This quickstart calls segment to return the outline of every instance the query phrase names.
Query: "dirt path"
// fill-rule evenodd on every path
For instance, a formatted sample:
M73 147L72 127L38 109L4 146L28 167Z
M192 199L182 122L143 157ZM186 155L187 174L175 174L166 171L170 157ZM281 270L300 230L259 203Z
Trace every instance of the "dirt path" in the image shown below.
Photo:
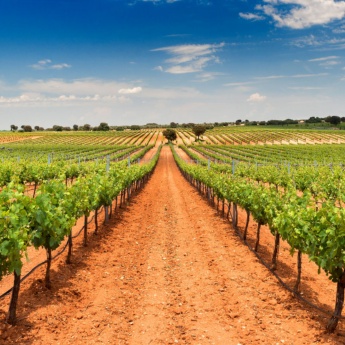
M140 193L134 197L128 206L116 214L97 236L91 236L88 248L75 246L73 264L65 265L63 257L54 263L52 276L53 288L49 291L43 287L44 268L40 269L23 284L18 309L19 323L14 327L5 326L3 322L9 299L0 300L0 344L32 344L36 345L63 344L123 344L127 345L190 344L244 345L251 344L344 344L344 334L341 324L337 333L332 336L324 333L325 319L298 302L278 284L276 280L257 260L234 233L229 222L221 218L193 188L183 179L176 166L169 148L164 146L154 175Z

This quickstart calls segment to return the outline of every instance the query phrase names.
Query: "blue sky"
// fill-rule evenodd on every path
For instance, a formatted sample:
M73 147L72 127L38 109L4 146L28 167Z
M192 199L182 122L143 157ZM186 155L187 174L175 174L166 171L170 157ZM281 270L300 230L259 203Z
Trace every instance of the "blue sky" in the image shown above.
M95 125L105 121L111 125L180 122L216 122L243 120L300 119L312 116L345 115L345 1L323 0L142 0L0 0L0 129L9 129L11 124L49 127L55 124L67 126L88 124Z

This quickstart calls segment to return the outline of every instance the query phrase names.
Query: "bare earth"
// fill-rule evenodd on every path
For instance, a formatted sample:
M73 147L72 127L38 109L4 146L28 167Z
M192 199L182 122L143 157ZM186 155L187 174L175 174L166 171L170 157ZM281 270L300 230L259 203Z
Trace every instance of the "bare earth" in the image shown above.
M88 247L82 247L78 237L74 249L73 265L65 265L65 253L53 263L52 290L44 289L44 268L40 268L22 284L18 309L19 322L14 328L4 323L10 297L0 300L0 344L32 344L36 345L63 344L126 344L130 345L149 344L218 344L222 345L273 344L345 344L344 324L341 320L335 335L326 334L324 330L328 317L300 302L282 287L272 275L256 258L233 231L229 222L221 217L184 179L178 171L169 148L164 146L155 173L142 191L133 198L127 207L117 212L108 224L100 229L99 235L91 235ZM324 308L332 310L334 301L334 286L310 264L306 263L303 268L303 280L302 291ZM294 282L294 259L289 256L287 249L283 244L280 257L280 272L289 284ZM273 242L271 235L264 228L260 250L267 257ZM255 224L251 224L250 235L254 240Z

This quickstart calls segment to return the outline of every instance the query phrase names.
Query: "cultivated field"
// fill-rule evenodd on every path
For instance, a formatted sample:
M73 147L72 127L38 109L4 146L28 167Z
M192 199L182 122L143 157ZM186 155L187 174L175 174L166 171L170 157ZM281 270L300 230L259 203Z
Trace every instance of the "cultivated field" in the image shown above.
M345 331L341 313L345 281L345 229L344 225L345 173L345 132L341 131L224 128L207 131L198 143L191 130L178 130L177 145L166 145L160 130L96 133L1 133L0 202L0 294L4 294L13 284L13 271L19 294L18 303L10 303L11 293L0 299L0 344L283 344L344 344ZM39 267L19 285L19 279L48 257L47 263ZM66 250L55 259L49 260L64 248L66 243Z

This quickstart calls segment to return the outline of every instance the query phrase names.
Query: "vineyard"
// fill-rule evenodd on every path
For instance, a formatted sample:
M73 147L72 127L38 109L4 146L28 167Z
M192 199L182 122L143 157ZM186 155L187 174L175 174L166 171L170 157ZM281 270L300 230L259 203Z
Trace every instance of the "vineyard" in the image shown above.
M51 343L95 343L99 336L103 343L140 344L144 343L267 344L313 344L321 343L342 344L345 336L342 316L345 282L345 165L345 134L341 131L246 129L225 128L207 131L200 141L196 141L192 130L177 130L177 145L161 145L164 141L160 130L99 133L5 133L1 136L0 165L0 292L2 296L0 310L4 323L0 330L0 343L46 343L45 339L60 322L64 325L53 337ZM40 334L36 329L43 314L36 308L37 298L43 298L50 320ZM37 272L26 274L38 253L43 253L44 259L38 263ZM98 318L95 329L85 321L91 315L86 302ZM59 276L67 278L78 292L73 297ZM93 330L78 338L77 331L82 326L80 319ZM113 320L112 327L104 324L105 314ZM100 310L109 298L113 302L100 314ZM68 326L64 319L73 318L74 324ZM29 326L23 318L32 320L35 326ZM79 310L74 317L72 304ZM54 308L55 304L61 305L61 312ZM71 306L65 305L61 293Z
M253 127L249 129L246 127L222 127L209 130L203 135L202 142L209 145L274 145L287 145L310 144L312 145L330 143L328 144L338 144L345 143L345 133L341 131L329 130L314 130L310 131L306 130L290 129L283 130L281 129L266 129ZM178 143L186 145L192 144L195 140L195 134L190 130L178 130Z

